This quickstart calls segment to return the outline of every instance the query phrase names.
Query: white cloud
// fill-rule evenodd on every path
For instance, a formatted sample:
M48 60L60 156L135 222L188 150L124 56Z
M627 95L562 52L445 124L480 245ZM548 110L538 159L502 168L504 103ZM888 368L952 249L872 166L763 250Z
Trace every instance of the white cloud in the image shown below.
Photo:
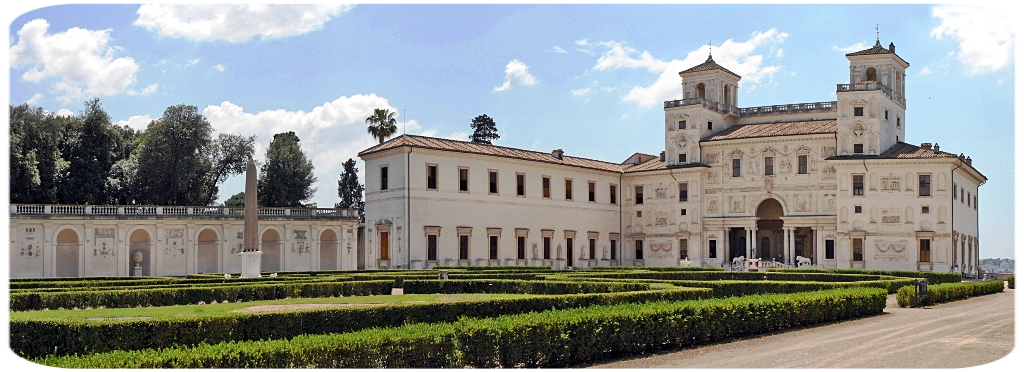
M616 87L606 86L602 87L601 86L601 90L605 92L611 92L617 89Z
M797 72L795 71L792 72L788 75L791 77L793 77L797 76Z
M74 117L75 113L65 108L61 108L56 112L55 116Z
M574 49L579 52L591 55L594 55L594 52L590 50L579 48Z
M108 46L111 30L91 30L74 27L64 32L47 35L48 23L45 19L35 19L25 24L18 32L18 43L10 48L10 60L12 69L26 65L30 68L21 76L25 81L36 82L49 78L59 79L54 84L54 90L60 93L60 100L67 102L76 100L84 94L93 95L113 95L121 93L136 81L136 74L139 67L131 57L114 58L114 54L122 49L115 46Z
M201 60L197 58L198 59L193 59L188 62L187 66L191 66L199 63Z
M502 91L510 89L517 86L529 86L536 83L537 79L529 73L528 66L524 63L516 59L514 59L507 64L505 69L506 77L503 85L494 88L494 91Z
M221 72L225 71L225 67L221 64L216 64L218 65L213 66L213 70L214 69L218 71Z
M851 53L867 49L871 46L862 41L846 47L839 47L834 45L831 49L847 53Z
M326 22L342 13L352 9L351 5L338 4L328 5L306 5L290 4L284 5L250 4L213 5L201 4L177 5L165 4L147 4L140 7L137 12L139 16L134 24L168 37L185 38L196 41L209 41L222 40L234 43L244 42L256 36L263 40L281 38L304 34L321 29Z
M1014 37L1013 24L1004 14L988 9L959 5L939 5L932 8L932 17L941 19L941 24L933 29L930 35L940 40L946 35L960 41L958 56L959 61L969 68L968 74L990 73L1000 70L1009 65L1013 54L1013 43Z
M702 46L688 53L684 60L661 61L645 51L637 54L635 49L618 42L602 42L597 45L609 48L596 62L592 70L602 70L624 68L641 68L659 74L658 78L648 86L633 86L623 98L624 102L635 102L640 109L648 109L666 100L680 98L678 72L700 64L706 61L708 51L707 46ZM752 91L766 77L769 81L782 66L765 66L763 62L764 56L754 53L761 46L772 46L784 42L788 35L773 28L764 32L753 32L748 40L737 43L731 39L725 41L719 46L712 46L711 51L716 62L731 71L742 76L740 86Z
M29 105L34 105L40 101L44 98L44 95L40 93L37 93L24 102Z
M135 96L136 95L147 96L155 92L158 88L159 84L154 83L147 86L140 92L133 89L129 89L129 90L125 92L129 95Z
M622 121L623 121L627 120L630 116L629 114L623 114L620 119Z
M570 93L575 96L582 96L587 94L591 92L591 88L587 87L589 88L584 88L570 91L572 92Z
M927 75L933 73L933 71L928 67L926 66L924 67L915 75L920 76Z
M467 132L455 132L443 138L454 140L467 141L469 141L469 133Z
M127 126L131 128L140 131L144 131L153 120L153 118L147 114L145 115L138 115L129 117L127 120L121 120L113 123L120 126Z
M784 50L780 48L781 49L778 49L775 55L777 57L784 57Z
M577 45L584 46L588 46L590 45L587 39L584 39L586 38L575 41L576 46Z
M554 52L562 54L567 54L568 52L559 46L554 46L553 49Z

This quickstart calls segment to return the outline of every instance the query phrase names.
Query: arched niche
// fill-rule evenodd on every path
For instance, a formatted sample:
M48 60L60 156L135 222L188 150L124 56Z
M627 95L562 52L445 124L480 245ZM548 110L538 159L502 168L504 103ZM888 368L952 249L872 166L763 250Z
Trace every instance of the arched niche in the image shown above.
M205 228L199 232L197 239L198 273L211 273L220 271L219 266L219 257L218 253L219 241L217 232L211 228Z
M703 83L698 83L696 87L696 97L699 98L706 98L705 95L706 91L705 84Z
M848 207L844 206L840 208L839 218L841 223L847 223L848 221Z
M261 272L275 272L281 269L280 261L282 240L280 235L276 229L268 229L261 235L261 251L263 252L261 256Z
M80 256L81 242L78 233L73 229L67 228L62 230L57 234L56 241L56 276L61 277L75 277L79 276Z
M864 81L877 81L877 72L875 68L873 67L868 67L865 72L865 76Z
M331 229L325 229L320 235L320 246L319 250L320 254L320 270L338 270L338 260L339 242L338 235Z
M784 208L780 202L773 198L767 198L759 203L757 208L756 215L759 220L780 220L785 214Z
M129 238L129 256L130 260L129 267L129 274L135 276L135 267L141 267L141 276L149 276L153 275L152 265L153 241L152 237L148 231L144 229L137 229L130 233ZM141 258L141 261L137 263L135 262L137 258ZM141 253L141 257L137 256Z

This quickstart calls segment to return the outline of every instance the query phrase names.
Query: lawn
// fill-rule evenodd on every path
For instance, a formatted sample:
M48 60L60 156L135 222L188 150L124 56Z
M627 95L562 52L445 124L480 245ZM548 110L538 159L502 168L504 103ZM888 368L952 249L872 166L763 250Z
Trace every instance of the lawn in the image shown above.
M460 294L456 295L436 294L410 294L405 295L356 296L325 298L302 298L195 305L183 305L156 307L119 308L65 310L47 310L10 312L12 320L76 319L86 319L101 320L115 318L142 318L165 319L190 316L227 314L257 306L276 305L325 304L354 304L354 306L369 306L378 305L424 303L450 301L489 299L500 299L534 297L539 295L519 294Z

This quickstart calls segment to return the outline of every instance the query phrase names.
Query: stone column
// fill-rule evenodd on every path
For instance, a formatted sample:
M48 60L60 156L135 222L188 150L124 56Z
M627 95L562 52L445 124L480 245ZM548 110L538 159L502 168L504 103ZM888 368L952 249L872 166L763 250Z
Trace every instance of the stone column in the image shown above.
M789 264L794 266L795 262L795 233L796 227L789 229L789 240L790 244L789 253Z
M745 229L746 236L746 243L748 252L756 250L756 226L754 227L749 227Z
M790 227L783 227L784 235L783 258L783 264L791 264L790 248L791 244L791 237L790 233L791 229Z

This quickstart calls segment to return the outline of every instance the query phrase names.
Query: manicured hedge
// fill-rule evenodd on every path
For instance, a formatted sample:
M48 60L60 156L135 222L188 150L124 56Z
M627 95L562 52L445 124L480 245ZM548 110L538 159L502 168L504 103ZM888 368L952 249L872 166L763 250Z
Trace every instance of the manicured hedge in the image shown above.
M49 357L37 360L41 364L64 368L385 368L538 368L562 368L665 349L707 344L729 339L881 313L885 306L885 290L858 288L783 295L766 295L710 300L601 306L507 316L490 319L465 319L452 323L416 324L390 329L371 329L353 333L296 337L290 340L234 342L164 350L118 351L79 357Z
M950 283L935 285L929 285L927 294L923 296L917 296L917 286L910 286L899 288L897 295L897 299L899 307L919 307L965 299L970 297L1001 292L1005 289L1003 280L986 280L984 281L972 282Z
M912 284L913 279L905 278L898 279L850 282L817 282L795 281L729 281L725 280L717 281L670 281L670 283L683 287L690 287L709 288L713 290L713 296L717 298L724 297L774 293L791 293L853 287L867 287L884 289L889 293L896 293L899 288Z
M806 272L846 274L878 275L902 277L917 278L924 278L931 284L956 283L963 281L961 273L947 272L931 272L909 271L864 270L854 269L800 269L768 268L767 272L788 272L793 273Z
M62 292L54 293L11 293L10 298L10 311L16 311L67 308L104 307L112 308L193 304L200 302L210 303L214 301L245 301L279 299L291 297L318 297L390 294L393 283L390 279L379 281L345 282L310 282L262 284L228 285L213 287L193 287L126 290Z
M599 266L595 267L591 267L590 270L595 271L608 271L613 270L617 271L624 270L637 270L660 271L724 271L724 267L711 266L689 267L652 267L640 266L642 267L634 266Z
M137 350L235 341L285 339L305 334L345 333L373 327L397 327L405 324L425 322L452 322L464 317L476 318L602 305L664 301L678 301L710 298L710 289L675 288L668 290L591 294L581 294L505 299L494 299L370 307L352 307L268 313L247 313L166 320L147 320L143 319L107 321L63 320L11 320L11 349L20 356L30 358L52 355L69 355L122 350Z
M602 293L650 290L650 283L595 282L587 281L535 281L513 280L406 280L404 284L404 293L409 294L442 293L448 294L467 293L509 293L532 294L563 294L586 293Z
M1024 289L1024 274L1017 274L1019 275L1014 275L1007 277L1007 286L1011 289Z
M88 291L133 290L167 288L190 288L225 286L225 285L256 284L305 283L351 281L353 280L351 276L326 276L321 278L302 278L288 277L266 278L240 278L226 279L222 277L218 279L206 279L184 280L173 282L148 284L142 283L137 285L124 283L117 283L121 285L103 286L79 286L48 288L12 289L10 293L28 293L32 292L39 293L74 292Z
M893 277L874 274L841 274L806 272L724 272L705 271L692 271L688 272L595 272L563 274L568 278L611 278L634 279L677 280L698 280L702 281L723 280L754 280L777 281L807 281L830 282L845 282L892 279Z

